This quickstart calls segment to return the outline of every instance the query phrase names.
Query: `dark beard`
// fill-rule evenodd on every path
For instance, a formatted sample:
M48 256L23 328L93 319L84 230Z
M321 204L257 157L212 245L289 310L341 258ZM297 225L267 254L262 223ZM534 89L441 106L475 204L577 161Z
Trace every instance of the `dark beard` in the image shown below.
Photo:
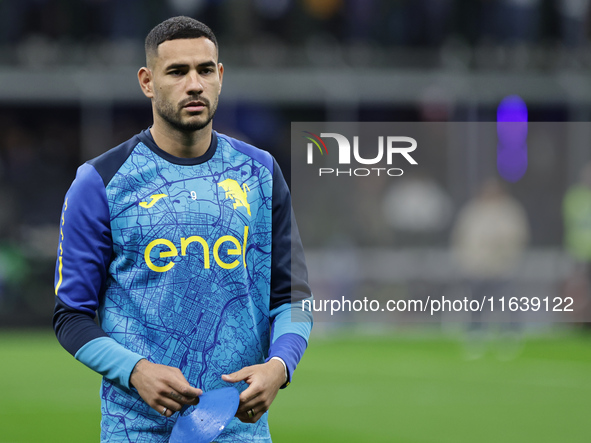
M210 103L210 106L205 109L208 110L208 118L202 122L192 122L186 123L182 122L173 108L173 107L168 104L161 106L156 105L156 110L163 120L164 120L175 129L182 132L192 132L200 130L206 127L212 120L217 109L218 100L216 99L214 103Z

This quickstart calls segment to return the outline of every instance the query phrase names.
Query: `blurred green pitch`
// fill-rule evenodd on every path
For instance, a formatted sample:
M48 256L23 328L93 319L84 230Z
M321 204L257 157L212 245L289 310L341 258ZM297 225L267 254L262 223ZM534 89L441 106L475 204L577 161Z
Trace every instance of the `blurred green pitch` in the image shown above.
M351 336L332 339L316 338L308 350L289 388L279 393L270 416L271 429L275 442L402 442L406 443L509 442L588 442L591 436L591 336L571 333L548 338L529 338L521 356L511 361L500 361L492 350L481 359L470 361L463 360L461 342L432 336L355 337ZM14 331L0 333L0 443L48 442L99 442L99 395L100 377L77 362L60 347L51 332L28 332Z

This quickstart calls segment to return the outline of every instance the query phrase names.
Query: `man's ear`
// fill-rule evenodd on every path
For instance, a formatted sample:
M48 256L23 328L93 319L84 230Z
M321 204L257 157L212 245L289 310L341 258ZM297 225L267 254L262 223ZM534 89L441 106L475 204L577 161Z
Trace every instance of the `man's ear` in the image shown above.
M224 68L222 64L220 63L218 63L219 78L219 82L220 86L218 94L221 93L222 84L223 78Z
M154 98L153 89L152 78L152 74L151 70L146 67L141 67L138 72L138 78L141 89L145 96L149 98Z

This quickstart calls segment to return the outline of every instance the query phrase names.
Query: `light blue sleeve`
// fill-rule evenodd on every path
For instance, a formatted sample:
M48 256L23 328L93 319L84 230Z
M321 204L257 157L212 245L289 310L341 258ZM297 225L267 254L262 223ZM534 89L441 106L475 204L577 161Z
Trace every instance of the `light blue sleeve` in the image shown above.
M271 340L267 362L273 357L280 357L286 366L287 376L287 381L284 387L290 384L294 372L307 347L313 321L311 312L302 308L305 305L300 301L296 302L286 303L271 310L272 325L271 326Z
M75 358L90 368L112 381L127 389L131 388L129 380L131 374L136 364L144 357L131 351L130 351L110 337L99 337L87 343L76 352Z
M291 303L285 303L275 308L270 311L270 316L272 320L272 331L271 344L279 337L284 334L293 333L302 337L307 343L310 335L313 324L313 316L309 309L304 309L303 301L295 301ZM307 303L307 306L312 305Z

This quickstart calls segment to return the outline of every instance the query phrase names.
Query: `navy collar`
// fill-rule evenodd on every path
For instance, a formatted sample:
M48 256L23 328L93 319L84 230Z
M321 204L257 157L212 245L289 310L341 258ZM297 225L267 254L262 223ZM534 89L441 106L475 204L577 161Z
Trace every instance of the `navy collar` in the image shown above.
M216 132L212 130L212 136L210 145L205 153L199 157L189 158L183 158L172 155L158 147L152 136L149 127L137 135L141 142L144 144L157 155L171 163L179 165L197 165L206 162L212 158L216 151L218 143L218 137Z

